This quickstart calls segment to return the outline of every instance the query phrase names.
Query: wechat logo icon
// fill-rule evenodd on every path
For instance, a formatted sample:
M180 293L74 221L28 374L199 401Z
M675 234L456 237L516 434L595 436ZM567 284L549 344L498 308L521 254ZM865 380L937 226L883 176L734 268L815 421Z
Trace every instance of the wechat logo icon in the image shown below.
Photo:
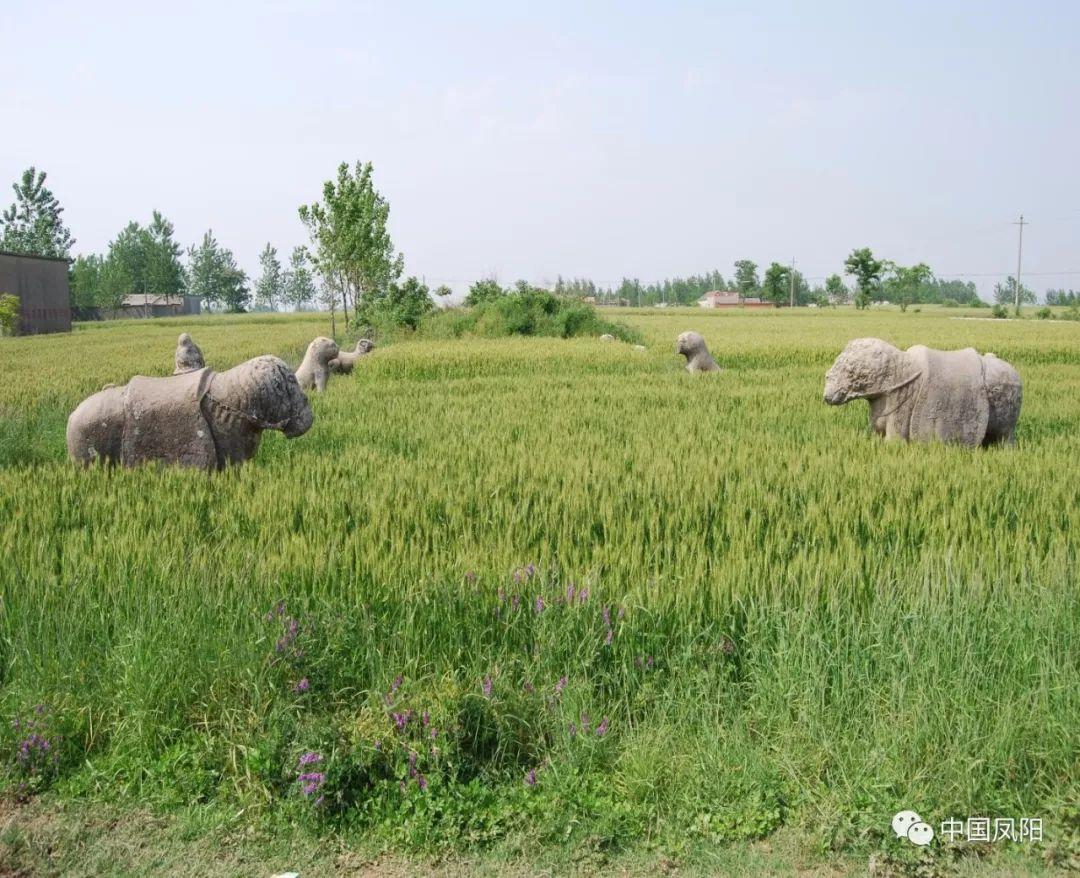
M919 846L926 846L932 841L934 834L932 827L924 821L916 812L909 810L903 810L893 816L891 826L897 837L907 838L913 844Z

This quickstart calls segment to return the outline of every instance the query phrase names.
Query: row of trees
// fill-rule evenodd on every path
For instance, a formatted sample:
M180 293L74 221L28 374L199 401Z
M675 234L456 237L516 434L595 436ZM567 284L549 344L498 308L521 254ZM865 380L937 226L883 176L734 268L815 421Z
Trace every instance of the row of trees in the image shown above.
M1046 304L1051 306L1055 305L1064 306L1080 306L1080 291L1075 291L1071 289L1049 289L1046 293Z

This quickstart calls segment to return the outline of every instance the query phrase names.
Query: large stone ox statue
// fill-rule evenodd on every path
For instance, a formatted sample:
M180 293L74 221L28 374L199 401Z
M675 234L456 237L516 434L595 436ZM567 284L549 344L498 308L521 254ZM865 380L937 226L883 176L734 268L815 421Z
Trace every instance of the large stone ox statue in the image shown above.
M213 470L249 460L257 451L263 429L281 430L290 439L308 432L314 419L309 403L288 365L274 356L260 356L219 374L205 367L169 377L134 377L124 386L109 386L84 400L69 417L67 428L67 448L72 460L85 465L98 461L133 466L152 461Z
M903 352L881 339L867 338L851 340L826 374L824 402L838 406L854 399L867 399L870 404L870 423L873 430L889 439L950 442L974 447L1013 441L1022 399L1022 382L1014 367L992 354L981 355L975 350L937 351L918 344Z

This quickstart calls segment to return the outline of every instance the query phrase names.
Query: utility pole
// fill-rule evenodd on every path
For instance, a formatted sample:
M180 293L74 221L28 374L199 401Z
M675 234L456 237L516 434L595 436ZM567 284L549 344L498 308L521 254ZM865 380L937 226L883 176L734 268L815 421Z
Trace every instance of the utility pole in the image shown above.
M1017 265L1015 295L1015 299L1014 306L1016 315L1020 314L1021 269L1022 261L1022 243L1023 227L1027 224L1024 220L1023 214L1021 214L1018 222L1013 224L1018 225L1019 229Z
M789 291L790 307L794 307L795 303L794 287L795 285L795 259L792 258L789 274Z

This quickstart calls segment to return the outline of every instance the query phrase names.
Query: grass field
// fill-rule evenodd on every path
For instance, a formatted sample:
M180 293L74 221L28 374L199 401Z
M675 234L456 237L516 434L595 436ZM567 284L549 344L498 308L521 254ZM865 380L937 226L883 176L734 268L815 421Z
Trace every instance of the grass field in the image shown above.
M298 441L268 434L254 463L216 476L174 470L76 471L64 458L66 413L104 382L170 372L176 333L188 329L218 369L267 351L296 364L307 341L329 329L324 315L222 318L83 326L73 335L0 341L0 685L0 754L10 795L48 789L53 800L129 802L164 813L188 808L404 853L562 851L602 858L645 852L706 868L730 850L781 834L813 856L883 856L898 869L947 870L987 853L1057 866L1080 862L1080 408L1080 323L957 319L956 309L917 312L617 312L647 340L648 352L587 339L403 340L382 347L314 402L315 427ZM834 409L821 403L824 372L848 339L867 335L946 348L974 346L1012 361L1025 380L1018 446L984 451L882 444L868 434L865 403ZM934 827L950 817L1042 817L1044 843L912 847L888 830L893 812L914 808ZM701 330L725 373L688 377L671 351L676 334Z

